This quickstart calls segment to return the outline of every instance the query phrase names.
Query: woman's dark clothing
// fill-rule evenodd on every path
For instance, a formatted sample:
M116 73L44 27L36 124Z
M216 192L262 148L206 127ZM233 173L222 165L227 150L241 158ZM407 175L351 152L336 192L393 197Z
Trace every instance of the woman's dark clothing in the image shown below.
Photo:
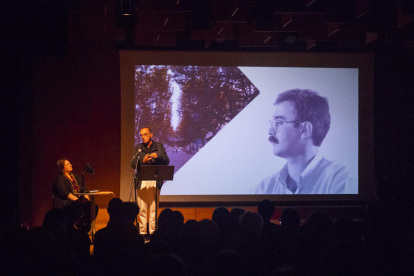
M71 181L62 174L56 177L52 187L53 199L53 208L63 209L70 206L75 210L76 214L76 220L75 224L78 229L88 233L91 227L91 202L84 199L86 202L82 201L83 196L81 196L81 199L74 201L68 199L69 194L74 193L74 189ZM77 175L73 174L74 178L75 178L77 183L80 187L82 191L83 189L82 183ZM98 213L98 207L95 203L95 219Z
M73 186L70 180L66 178L63 174L59 174L55 179L53 183L52 191L53 195L53 208L57 208L62 209L72 204L74 201L68 199L69 194L74 192L73 190ZM81 186L82 184L77 175L73 174L75 178L77 183Z

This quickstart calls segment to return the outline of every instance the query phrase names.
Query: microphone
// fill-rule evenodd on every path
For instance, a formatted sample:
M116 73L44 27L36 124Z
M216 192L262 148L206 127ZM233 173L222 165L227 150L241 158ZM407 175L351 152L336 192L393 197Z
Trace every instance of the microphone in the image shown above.
M140 154L142 150L140 149L138 149L138 151L134 156L132 159L132 161L131 166L132 164L133 163L135 159L137 159L136 162L135 168L133 169L137 169L139 164L139 154Z
M138 154L139 156L139 153L143 150L139 149L138 150L138 151L132 159L134 159L138 157L139 158Z

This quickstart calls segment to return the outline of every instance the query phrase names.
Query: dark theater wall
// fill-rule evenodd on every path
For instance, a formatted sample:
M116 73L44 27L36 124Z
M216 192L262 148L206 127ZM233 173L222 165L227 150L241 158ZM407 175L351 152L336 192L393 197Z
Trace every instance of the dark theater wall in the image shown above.
M113 191L119 198L120 116L119 54L115 46L86 44L70 47L66 57L58 58L45 58L34 61L33 70L33 114L32 131L33 135L32 170L32 184L20 182L20 185L33 190L32 197L33 207L25 206L25 201L20 200L21 213L33 218L33 226L40 225L45 214L52 206L51 186L56 174L55 167L57 159L68 159L74 167L74 172L80 175L87 162L91 162L95 170L95 175L85 174L86 188ZM104 196L97 198L98 207L105 208L111 197Z
M414 98L414 50L403 53L394 51L380 52L376 54L374 122L375 136L374 142L375 148L375 169L376 173L377 199L381 202L388 206L397 205L405 205L411 208L410 213L414 215L414 182L412 173L414 169L414 141L412 138L414 134L413 122L414 118L413 108Z

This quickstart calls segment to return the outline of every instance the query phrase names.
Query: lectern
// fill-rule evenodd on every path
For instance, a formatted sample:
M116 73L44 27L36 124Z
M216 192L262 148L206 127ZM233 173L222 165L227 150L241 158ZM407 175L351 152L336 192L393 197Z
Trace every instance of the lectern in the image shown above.
M138 178L140 181L156 181L155 202L155 228L158 229L158 189L162 189L161 188L163 184L163 181L169 180L173 180L174 170L174 166L164 165L141 165Z

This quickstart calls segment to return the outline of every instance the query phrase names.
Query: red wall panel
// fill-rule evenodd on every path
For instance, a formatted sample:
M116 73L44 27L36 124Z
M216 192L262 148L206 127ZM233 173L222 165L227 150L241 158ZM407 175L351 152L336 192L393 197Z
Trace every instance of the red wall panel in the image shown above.
M45 213L52 208L52 200L51 187L56 174L55 165L58 159L68 159L74 167L74 172L80 175L86 163L91 162L95 170L95 175L85 175L86 186L90 189L110 190L114 192L115 196L119 197L120 161L120 105L119 55L115 45L80 45L69 48L67 58L51 58L39 60L35 63L33 71L34 92L33 99L33 139L32 166L33 170L31 183L24 184L24 189L32 189L32 208L22 208L32 213L25 216L33 218L32 225L41 225ZM110 198L104 197L98 197L97 202L100 208L105 208Z

